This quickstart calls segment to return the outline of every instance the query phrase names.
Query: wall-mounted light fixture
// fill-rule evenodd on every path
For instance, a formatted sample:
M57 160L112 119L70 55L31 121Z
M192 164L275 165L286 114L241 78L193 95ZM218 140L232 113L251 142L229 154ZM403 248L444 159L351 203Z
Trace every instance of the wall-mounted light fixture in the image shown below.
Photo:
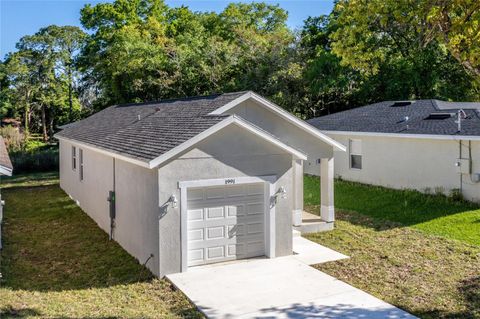
M168 198L168 203L171 203L172 207L175 208L177 207L178 203L178 201L175 195L171 195L169 199Z
M287 197L287 192L285 187L283 186L281 186L277 191L274 196L275 198L275 203L277 203L279 198L284 199L288 198Z

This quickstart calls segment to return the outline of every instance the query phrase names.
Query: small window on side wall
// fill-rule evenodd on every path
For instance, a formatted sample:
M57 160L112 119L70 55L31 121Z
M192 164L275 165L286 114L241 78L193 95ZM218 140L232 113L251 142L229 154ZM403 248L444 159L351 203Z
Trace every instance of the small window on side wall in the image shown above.
M72 152L72 170L76 171L76 147L74 146L73 145L71 150Z
M352 169L362 169L362 147L361 140L356 139L352 139L350 140L349 141L349 147L350 167Z
M84 179L84 167L83 154L83 150L81 149L79 149L79 175L80 181L83 181Z

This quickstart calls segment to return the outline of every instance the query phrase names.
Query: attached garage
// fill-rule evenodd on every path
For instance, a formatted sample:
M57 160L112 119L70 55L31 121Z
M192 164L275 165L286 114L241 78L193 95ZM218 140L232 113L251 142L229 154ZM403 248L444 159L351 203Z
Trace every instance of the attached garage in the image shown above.
M275 176L263 176L261 177L242 177L184 182L180 183L183 200L187 203L181 211L183 228L187 231L182 231L183 255L182 260L187 261L182 266L183 271L192 266L263 256L273 257L275 249L274 229L270 226L275 224L275 206L270 204L270 195L275 189Z
M187 188L187 258L189 267L198 265L266 255L265 243L266 243L268 207L266 203L267 182L199 187ZM230 181L237 182L235 178Z
M296 215L303 210L303 163L310 153L322 155L322 206L321 213L326 222L333 223L333 176L331 168L334 148L344 148L303 122L250 91L148 103L113 106L86 119L67 126L55 136L60 140L60 185L113 239L160 277L172 273L187 271L190 267L247 258L260 257L272 258L292 254L292 225ZM82 154L81 163L77 163L79 158L73 154Z

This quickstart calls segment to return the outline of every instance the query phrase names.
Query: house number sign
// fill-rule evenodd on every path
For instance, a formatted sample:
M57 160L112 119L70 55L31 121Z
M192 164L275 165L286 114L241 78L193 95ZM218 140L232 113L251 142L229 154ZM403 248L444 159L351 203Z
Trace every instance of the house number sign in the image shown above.
M235 179L225 179L225 183L226 185L230 185L235 184Z

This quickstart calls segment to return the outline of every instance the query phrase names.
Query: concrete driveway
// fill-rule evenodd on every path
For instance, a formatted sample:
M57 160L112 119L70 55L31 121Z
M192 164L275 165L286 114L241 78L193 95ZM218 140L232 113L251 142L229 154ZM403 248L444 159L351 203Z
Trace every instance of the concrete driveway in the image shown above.
M187 272L166 276L178 288L209 318L416 318L411 315L366 293L309 266L300 259L293 256L270 259L253 259L191 268Z

